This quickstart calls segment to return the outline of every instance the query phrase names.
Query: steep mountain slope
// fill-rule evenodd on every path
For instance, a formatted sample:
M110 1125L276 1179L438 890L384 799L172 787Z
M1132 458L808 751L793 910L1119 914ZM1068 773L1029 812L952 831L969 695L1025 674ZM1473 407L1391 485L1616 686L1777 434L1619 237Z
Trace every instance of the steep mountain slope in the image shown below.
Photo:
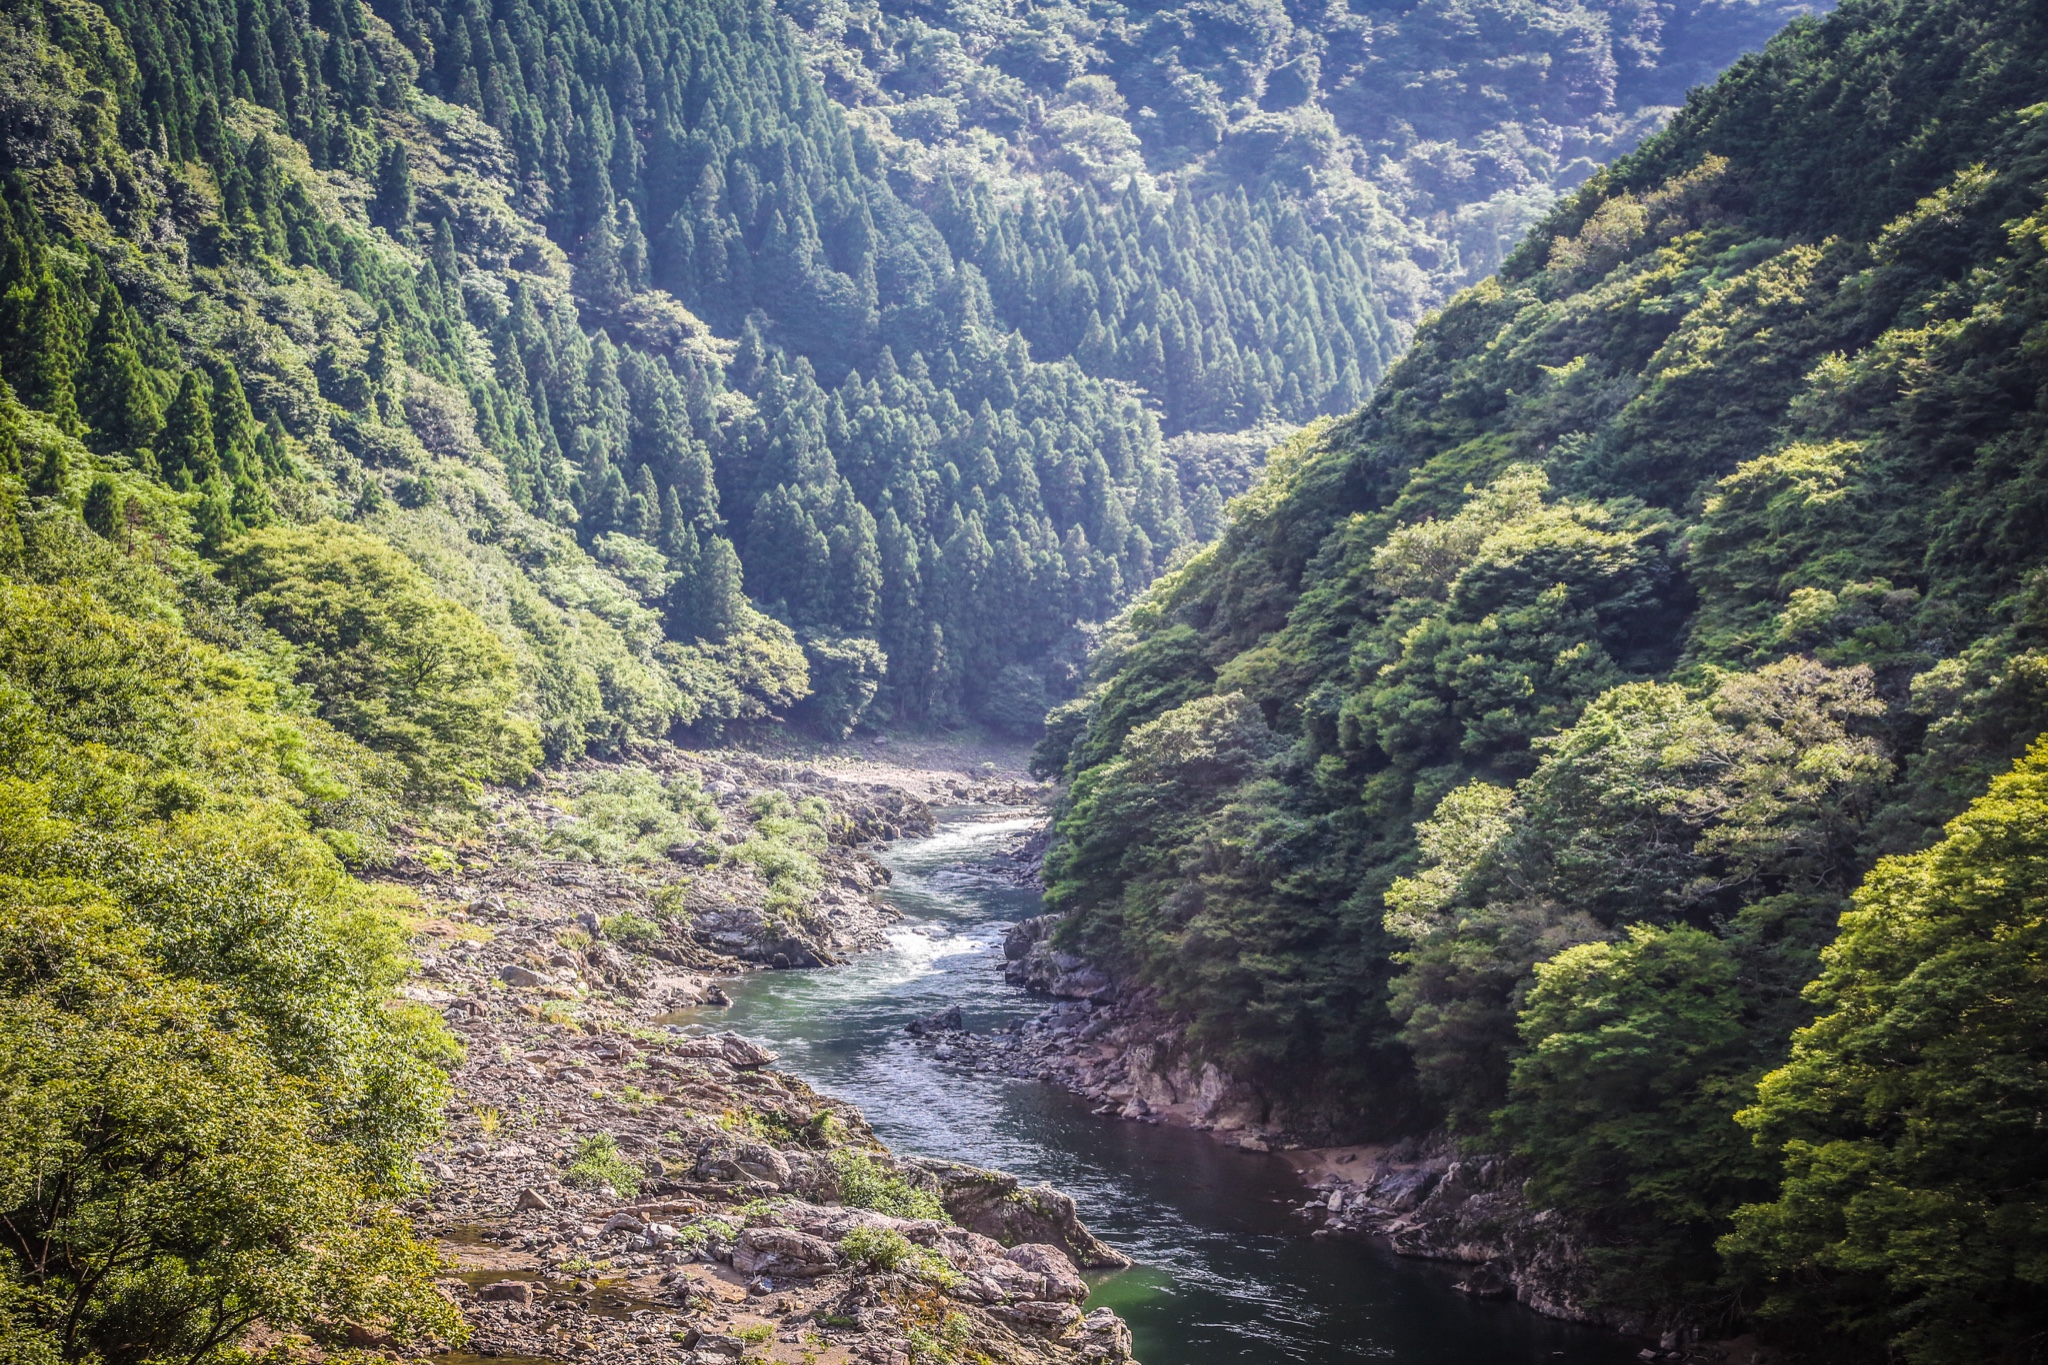
M1056 715L1040 758L1074 780L1047 872L1067 943L1178 1011L1197 1050L1252 1078L1297 1126L1399 1133L1445 1119L1475 1142L1511 1146L1533 1164L1532 1196L1573 1213L1593 1240L1607 1304L1698 1315L1729 1293L1713 1248L1738 1203L1769 1197L1794 1129L1758 1121L1770 1141L1755 1149L1732 1115L1836 985L1802 998L1851 892L1879 856L1920 849L2048 724L2044 644L2043 191L2048 165L2048 28L2036 5L1858 0L1816 25L1795 27L1691 100L1672 126L1563 204L1503 266L1432 319L1366 409L1283 448L1217 544L1155 587L1118 625L1088 697ZM1911 1335L1921 1360L1992 1348L1904 1268L1911 1217L1861 1243L1858 1253L1777 1250L1750 1268L1783 1281L1794 1318L1854 1323L1862 1343ZM1987 1238L1968 1283L1989 1302L2025 1298L2027 1236L2012 1226ZM2032 1072L1978 1073L1986 1101Z
M190 505L209 548L262 521L337 514L373 525L488 621L520 663L524 711L550 753L790 709L839 731L878 699L881 719L980 718L1021 728L1072 685L1082 636L1212 524L1220 484L1182 485L1159 452L1158 428L1228 431L1352 407L1384 370L1429 282L1387 283L1432 251L1372 202L1397 168L1271 178L1272 156L1202 153L1181 177L1095 176L965 162L935 180L909 129L835 104L832 53L765 7L434 3L166 6L135 0L103 8L21 4L9 10L9 249L15 395L122 471L207 495ZM1694 25L1726 44L1799 8L1776 3L1606 12L1519 3L1385 19L1388 50L1470 73L1539 29L1591 65L1556 110L1535 87L1494 92L1488 129L1531 118L1641 121L1658 24ZM1275 13L1253 25L1272 41L1224 61L1242 15L1183 45L1187 91L1266 91L1268 104L1323 43L1362 40L1368 21ZM1076 76L1002 77L1025 100L1122 99L1085 69L1117 54L1083 44ZM1452 211L1441 196L1404 202L1407 219ZM211 436L212 460L156 447ZM1247 199L1222 167L1258 163ZM1060 30L1072 14L1002 22ZM1014 212L1013 190L1027 180L1043 192Z
M1075 354L1089 371L1140 382L1161 402L1167 429L1230 430L1268 410L1291 422L1351 408L1347 351L1373 381L1387 319L1403 334L1426 307L1490 271L1554 197L1633 144L1699 83L1796 16L1828 7L1782 0L1735 3L1275 3L947 5L867 2L795 6L827 88L872 135L901 192L930 211L956 252L985 272L1000 315L1023 331L1040 357ZM1193 198L1172 220L1177 254L1135 253L1081 207L1122 196L1132 182ZM1271 379L1234 363L1234 350L1283 360ZM1115 235L1153 245L1144 204ZM1031 201L1020 224L999 224L995 204Z

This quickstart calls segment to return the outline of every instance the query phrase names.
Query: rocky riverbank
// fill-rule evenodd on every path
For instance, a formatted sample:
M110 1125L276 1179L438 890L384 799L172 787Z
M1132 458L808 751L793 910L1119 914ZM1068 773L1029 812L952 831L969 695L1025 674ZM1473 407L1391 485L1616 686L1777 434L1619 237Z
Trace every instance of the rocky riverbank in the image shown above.
M1008 935L1001 967L1010 982L1054 999L1034 1018L987 1034L966 1034L952 1011L934 1015L912 1027L950 1065L1053 1083L1096 1102L1096 1113L1134 1121L1184 1125L1248 1151L1283 1153L1300 1171L1313 1196L1298 1209L1316 1237L1369 1237L1383 1240L1400 1255L1472 1267L1458 1287L1478 1297L1512 1299L1544 1315L1645 1337L1644 1359L1701 1362L1762 1360L1751 1342L1699 1342L1685 1332L1592 1305L1584 1244L1564 1216L1531 1206L1523 1194L1527 1171L1509 1158L1463 1153L1440 1131L1385 1145L1332 1145L1345 1117L1280 1099L1189 1055L1182 1024L1144 992L1133 989L1056 945L1057 915L1023 921Z
M930 828L929 798L969 801L1007 794L1003 782L928 775L920 789L747 756L664 753L643 761L629 783L601 764L555 774L540 790L498 796L490 837L460 851L455 868L421 859L406 867L421 971L402 995L441 1011L464 1044L446 1140L421 1162L432 1188L408 1210L452 1266L443 1282L474 1330L463 1355L598 1365L724 1365L735 1360L890 1363L975 1356L1020 1365L1129 1360L1129 1333L1110 1310L1084 1311L1088 1288L1078 1271L1124 1264L1086 1231L1066 1196L992 1171L895 1155L882 1148L859 1112L774 1069L772 1052L716 1026L720 978L746 968L828 961L874 943L894 915L871 897L887 876L862 845ZM601 808L587 793L675 792L691 833L655 859L564 856L575 838L549 838ZM793 911L759 861L725 852L770 839L790 841L812 861L804 899Z

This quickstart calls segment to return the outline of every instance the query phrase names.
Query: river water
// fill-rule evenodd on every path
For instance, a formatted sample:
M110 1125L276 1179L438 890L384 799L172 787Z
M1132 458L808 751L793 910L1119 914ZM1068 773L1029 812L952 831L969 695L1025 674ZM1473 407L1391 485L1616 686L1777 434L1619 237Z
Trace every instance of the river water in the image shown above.
M1509 1304L1476 1301L1455 1291L1447 1268L1398 1259L1377 1246L1312 1240L1290 1210L1306 1197L1283 1158L1228 1149L1196 1132L1093 1116L1085 1103L1041 1083L959 1072L903 1033L904 1023L958 1002L975 1031L1031 1016L1044 1004L1005 984L994 966L1006 926L1039 910L1037 893L1005 885L987 873L992 853L1032 822L981 812L949 812L932 837L898 841L880 855L895 877L888 896L907 916L888 948L833 968L756 973L733 985L734 1005L714 1022L769 1041L782 1053L781 1066L862 1108L882 1139L895 1149L1006 1170L1032 1183L1047 1181L1076 1198L1091 1229L1135 1260L1134 1268L1099 1278L1088 1306L1111 1305L1130 1323L1144 1365L1215 1365L1252 1361L1345 1362L1371 1360L1408 1365L1619 1365L1633 1354L1612 1337L1554 1322Z

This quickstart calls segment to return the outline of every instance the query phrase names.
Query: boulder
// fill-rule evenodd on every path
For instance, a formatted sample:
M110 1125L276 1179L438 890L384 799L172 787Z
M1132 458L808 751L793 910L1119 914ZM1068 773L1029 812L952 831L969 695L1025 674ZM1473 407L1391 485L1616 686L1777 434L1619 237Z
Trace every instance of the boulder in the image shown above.
M1110 1308L1100 1308L1086 1315L1081 1325L1088 1339L1087 1353L1092 1357L1112 1361L1128 1361L1132 1358L1133 1345L1129 1327Z
M1416 1208L1433 1190L1443 1172L1429 1166L1388 1170L1374 1181L1369 1192L1372 1203L1380 1208L1397 1212L1405 1212Z
M1003 1260L1043 1278L1045 1291L1036 1297L1048 1300L1065 1300L1078 1303L1086 1299L1090 1290L1069 1258L1060 1248L1046 1244L1024 1244L1008 1249Z
M478 1290L478 1299L487 1302L499 1302L524 1306L533 1303L533 1286L526 1281L505 1280L486 1285Z
M792 1185L792 1165L782 1153L763 1143L714 1139L707 1139L699 1148L695 1168L698 1180L722 1182L761 1181L782 1189Z
M924 1036L943 1033L958 1033L964 1031L964 1018L962 1008L955 1004L905 1025L905 1031L913 1036Z
M1107 1003L1117 998L1116 982L1108 975L1073 954L1056 949L1049 936L1062 917L1050 914L1018 923L1005 938L1005 980L1030 990L1065 998Z
M1129 1266L1129 1259L1096 1239L1079 1220L1074 1200L1049 1186L1023 1187L1015 1176L958 1163L927 1159L906 1161L936 1179L941 1203L958 1224L1008 1246L1032 1243L1048 1244L1060 1249L1078 1266L1091 1269L1117 1269Z
M544 984L545 978L538 972L517 964L509 964L500 969L500 978L509 985L516 987L532 987Z
M1491 1299L1503 1299L1513 1297L1515 1293L1515 1284L1504 1266L1496 1264L1490 1264L1481 1267L1466 1278L1457 1282L1454 1287L1460 1291L1478 1298Z
M1042 941L1065 916L1057 914L1047 914L1026 919L1015 924L1006 934L1004 945L1005 959L1010 962L1019 962L1029 955L1034 945Z
M555 1207L554 1203L542 1192L536 1188L528 1187L520 1190L515 1201L516 1208L522 1210L552 1211Z
M1020 1328L1052 1335L1062 1335L1082 1322L1083 1316L1079 1308L1068 1302L1027 1301L991 1308L990 1313Z
M765 1067L778 1060L778 1055L762 1045L729 1031L718 1036L723 1060L736 1069L745 1070Z
M732 1259L733 1269L746 1276L795 1277L813 1277L831 1272L838 1268L838 1253L832 1244L820 1238L788 1228L761 1227L744 1229L735 1241Z

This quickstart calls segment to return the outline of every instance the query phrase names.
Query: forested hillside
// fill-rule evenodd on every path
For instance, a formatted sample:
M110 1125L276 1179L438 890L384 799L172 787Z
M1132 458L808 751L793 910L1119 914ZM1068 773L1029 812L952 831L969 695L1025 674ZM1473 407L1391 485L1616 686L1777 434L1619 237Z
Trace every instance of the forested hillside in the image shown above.
M1457 3L1275 3L951 5L833 1L792 6L827 88L871 138L900 193L928 211L957 256L986 276L998 314L1044 358L1074 356L1088 373L1138 383L1159 407L1168 432L1236 430L1267 416L1295 423L1352 409L1424 309L1490 271L1555 197L1634 144L1698 84L1797 16L1829 7L1800 0L1461 0Z
M1500 270L1433 317L1363 411L1300 436L1232 508L1223 539L1154 587L1116 626L1088 695L1054 715L1040 763L1073 779L1047 875L1065 943L1176 1011L1200 1053L1254 1079L1304 1126L1386 1136L1446 1123L1475 1150L1518 1154L1537 1205L1562 1210L1590 1244L1598 1304L1692 1324L1760 1320L1843 1358L1960 1361L2024 1356L2040 1338L2043 1143L2028 1119L2042 1095L2039 750L2004 777L2048 722L2048 392L2040 347L2048 321L2048 19L2037 5L1979 0L1853 0L1819 23L1796 26L1691 100L1672 126L1556 208Z
M1412 313L1461 272L1412 226L1469 199L1376 198L1399 174L1356 157L1337 195L1321 161L1289 179L1255 140L1145 153L1144 174L1077 176L983 161L934 177L922 158L958 144L834 85L831 45L765 4L211 0L0 0L0 932L0 1355L24 1361L226 1359L254 1321L337 1339L367 1320L405 1344L458 1330L394 1204L419 1187L414 1157L436 1129L455 1045L434 1016L389 1004L406 964L392 899L351 876L407 850L429 864L472 828L481 786L524 781L542 763L783 720L836 736L863 721L988 724L1027 733L1077 679L1090 633L1218 524L1266 429L1358 403L1391 362ZM1484 128L1505 130L1542 92L1475 76L1524 29L1556 32L1599 73L1620 48L1604 8L1505 0L1432 9L1443 32L1397 60L1491 90ZM1324 93L1281 104L1307 77L1316 16L1241 15L1279 34L1218 90L1314 122ZM1544 124L1604 129L1571 154L1622 146L1659 94L1617 75ZM1094 74L1107 46L1069 74L1023 75L1029 129L1083 126L1069 111L1121 98ZM1732 49L1794 5L1625 6L1640 22L1707 25ZM1616 73L1666 69L1638 40Z
M519 666L518 710L553 756L687 726L790 713L832 732L858 721L976 718L1024 731L1073 685L1082 635L1215 525L1232 478L1160 454L1160 432L1229 432L1355 407L1392 358L1414 313L1468 269L1419 227L1511 191L1525 214L1639 132L1691 65L1661 66L1660 36L1686 34L1686 61L1720 60L1804 6L1515 4L1349 15L1155 15L1144 68L1221 118L1209 148L1160 142L1084 173L1069 151L1134 134L1102 69L1134 72L1135 29L1061 9L959 20L964 37L911 16L805 14L802 30L762 6L363 4L166 6L18 5L8 10L7 377L17 400L87 448L50 472L78 508L103 475L97 510L211 554L243 529L338 515L393 543L490 626ZM1414 189L1416 159L1468 157L1519 137L1511 169ZM969 86L1017 105L1020 123L947 121ZM1257 140L1300 123L1321 159L1298 167ZM1473 86L1512 49L1520 82ZM1424 67L1456 86L1395 98Z

